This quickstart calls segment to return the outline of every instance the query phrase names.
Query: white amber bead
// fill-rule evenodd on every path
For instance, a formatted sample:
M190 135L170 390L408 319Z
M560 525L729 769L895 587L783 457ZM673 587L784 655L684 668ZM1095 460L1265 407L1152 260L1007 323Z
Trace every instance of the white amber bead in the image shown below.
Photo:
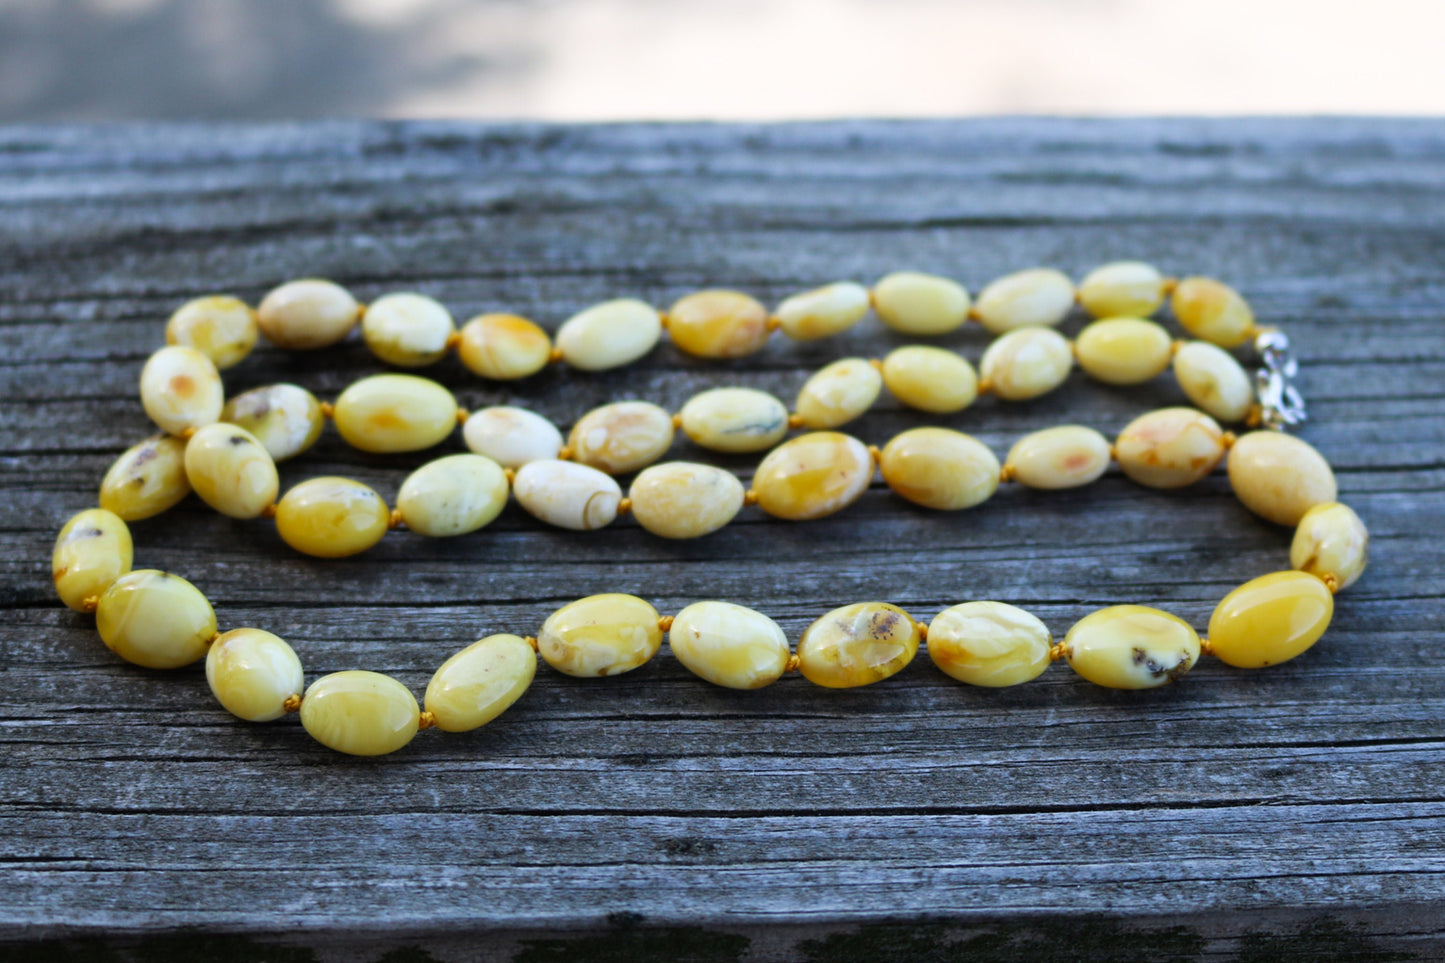
M492 459L473 454L457 454L439 458L420 467L407 478L398 492L396 506L406 527L428 537L448 537L475 531L494 520L506 504L509 492L507 479L501 467Z
M956 510L976 506L993 495L1000 481L1000 466L995 456L986 446L964 433L937 427L922 427L903 432L891 439L881 452L880 467L884 480L896 493L917 504L941 510Z
M887 603L869 602L844 606L831 611L811 624L800 637L797 650L800 671L803 676L818 685L831 688L845 688L866 685L888 678L906 666L916 653L920 638L919 627L904 609Z
M337 343L346 337L360 318L361 306L347 290L330 281L319 279L301 279L281 285L266 295L257 309L257 319L261 332L270 342L284 349L303 350L325 347Z
M174 312L168 321L165 332L167 344L194 348L209 358L218 370L230 367L244 359L254 347L258 338L258 328L255 312L239 299L227 296L210 296L190 300Z
M660 314L651 305L636 299L617 299L593 306L569 318L559 329L556 336L556 344L566 362L573 367L588 371L604 370L628 364L646 355L658 342L662 330Z
M1115 442L1115 456L1123 472L1136 482L1151 487L1165 489L1182 487L1195 483L1213 471L1225 453L1223 433L1219 425L1207 415L1192 408L1174 407L1149 412L1128 423Z
M1050 328L1024 327L999 336L985 351L980 362L982 376L989 381L993 393L1004 400L1026 400L1048 393L1063 384L1072 368L1074 361L1071 345L1062 335Z
M219 419L224 401L222 384L216 367L207 356L192 348L177 346L168 346L153 353L142 370L140 381L140 394L144 410L162 430L175 435L213 423Z
M1172 295L1171 305L1177 319L1184 328L1195 336L1226 348L1237 346L1247 340L1254 325L1253 313L1245 300L1231 287L1211 278L1191 277L1179 282Z
M736 358L752 354L761 349L769 337L768 314L763 305L752 297L739 292L723 290L704 290L685 296L673 304L667 315L669 336L679 349L694 356L712 358Z
M318 441L324 427L325 419L318 401L310 392L296 385L283 383L256 388L236 396L228 401L222 413L221 420L245 429L263 445L275 461L279 462L304 452Z
M1239 422L1245 419L1254 400L1254 390L1250 377L1234 357L1216 345L1203 341L1192 341L1182 346L1174 355L1173 369L1180 386L1191 402L1217 419L1226 422Z
M157 435L143 441L124 452L112 465L102 480L99 493L99 505L127 522L144 519L165 511L183 499L191 490L184 466L185 440L169 435Z
M521 637L510 634L495 634L478 640L448 658L436 671L426 689L424 703L426 710L431 713L438 728L452 732L470 731L488 723L508 709L529 687L535 676L537 657L531 646Z
M1353 510L1338 501L1312 506L1300 520L1290 549L1290 565L1294 568L1322 578L1332 574L1337 581L1336 591L1352 585L1364 571L1368 558L1368 530Z
M852 282L838 282L788 297L779 304L774 313L785 335L796 340L816 340L837 334L851 327L864 317L870 307L870 296L867 288Z
M1239 438L1230 450L1227 467L1231 485L1240 501L1253 512L1277 524L1295 526L1312 507L1337 500L1337 487L1333 473L1327 461L1311 446L1299 438L1274 431L1263 430L1249 433Z
M1078 299L1086 311L1096 318L1119 317L1148 317L1163 304L1166 294L1166 279L1153 265L1138 261L1119 261L1100 266L1084 277L1079 286Z
M200 498L217 511L230 517L243 519L259 517L267 507L274 504L279 490L279 478L274 461L261 443L243 429L231 424L217 423L200 429L186 442L185 469L190 486Z
M887 326L902 333L916 335L935 335L955 330L967 320L970 303L968 292L962 285L945 277L915 272L895 272L884 277L874 285L872 294L874 310Z
M977 377L971 364L956 352L930 346L912 345L898 348L888 353L883 363L882 378L891 393L902 403L916 409L936 413L953 413L969 406L977 398Z
M316 680L305 692L300 711L300 721L309 735L328 748L351 755L368 756L382 755L401 749L412 740L419 728L420 712L414 696L404 685L389 676L370 671L350 670L330 674Z
M790 655L788 640L782 629L770 618L752 609L721 601L703 601L688 606L675 616L668 634L670 651L690 672L713 684L734 689L757 689L776 682L785 671Z
M446 354L450 337L456 329L450 311L434 299L417 293L394 293L380 298L366 307L361 321L362 335L367 346L377 358L387 363L403 367L418 367L436 362Z
M435 446L451 434L458 421L458 406L451 392L436 382L412 375L384 374L361 379L344 390L334 405L334 420L339 433L352 446L365 452L384 453L415 451Z
M1230 592L1218 605L1211 616L1208 629L1212 653L1226 664L1244 668L1261 668L1290 660L1311 647L1325 633L1333 614L1333 596L1324 583L1313 575L1298 571L1280 571L1255 578Z
M1074 670L1087 680L1106 687L1126 689L1152 688L1179 679L1197 662L1200 652L1199 636L1188 623L1162 610L1136 605L1121 605L1103 609L1086 616L1071 627L1064 640L1066 658Z
M205 655L207 645L216 632L216 620L210 603L191 583L179 577L155 570L136 570L120 577L100 596L96 614L97 629L105 645L127 661L149 668L168 669L189 665Z
M986 329L996 334L1022 327L1058 325L1067 315L1075 299L1074 285L1067 275L1055 269L1035 268L1009 274L988 284L978 295L974 307L974 314Z
M592 530L606 526L616 518L621 492L619 485L611 476L588 466L561 460L536 460L523 465L513 481L513 491L517 500L527 512L542 521L555 526L575 530Z
M224 633L211 645L206 658L206 677L211 691L226 710L244 720L257 722L272 720L284 715L287 698L302 695L304 684L302 665L294 650L281 638L269 632L254 628L239 628Z
M601 406L590 411L577 421L570 432L568 444L576 461L612 474L630 473L653 463L664 454L672 444L674 433L672 416L657 405L641 401L624 401Z
M845 358L827 365L809 378L798 395L796 409L804 427L812 429L824 429L838 427L851 421L865 413L877 399L883 384L882 374L874 364L863 358Z
M753 484L759 506L770 515L791 520L801 520L819 518L839 511L858 499L868 487L873 477L874 465L872 455L860 441L845 434L833 432L816 432L799 436L777 447L764 458L754 475Z
M563 446L562 434L549 420L529 410L507 406L494 406L471 413L463 425L463 440L471 452L491 458L505 468L517 469L532 461L555 459Z
M1019 439L1010 451L1004 463L1014 480L1032 489L1065 489L1090 484L1103 475L1111 459L1110 444L1104 436L1092 428L1078 425L1064 425L1034 432Z
M934 617L927 630L927 650L934 663L949 676L967 684L989 687L1005 687L1027 682L1039 676L1050 664L1051 636L1046 626L1035 616L1014 606L994 601L976 601L950 607Z
M287 491L278 504L275 519L279 536L295 550L317 557L336 558L357 554L375 545L388 531L390 514L385 503L374 490L356 481L342 477L324 476L303 481Z
M1156 323L1144 319L1119 317L1095 321L1084 328L1076 339L1075 350L1079 366L1091 376L1108 384L1131 385L1150 380L1168 368L1171 356L1172 340L1166 330Z
M734 518L743 505L745 496L743 485L732 473L713 466L681 462L671 462L647 468L639 474L630 487L631 513L645 530L665 538L684 539L700 537L721 528Z
M65 605L77 611L85 611L84 601L88 598L97 598L120 577L130 571L133 561L133 543L128 527L120 517L105 509L90 509L76 514L62 528L56 540L52 555L52 575L57 594Z
M680 412L682 431L695 443L710 450L728 452L752 452L771 448L781 441L788 431L788 412L782 402L769 393L750 388L717 388L701 392L689 399Z
M526 318L509 314L485 314L473 318L462 327L457 351L462 363L478 376L496 380L513 380L527 377L541 370L550 361L552 346L550 338L542 328Z
M611 593L587 597L564 606L548 617L538 634L538 652L551 667L567 675L578 677L602 677L627 672L647 662L659 649L662 637L658 613L648 602L631 595Z

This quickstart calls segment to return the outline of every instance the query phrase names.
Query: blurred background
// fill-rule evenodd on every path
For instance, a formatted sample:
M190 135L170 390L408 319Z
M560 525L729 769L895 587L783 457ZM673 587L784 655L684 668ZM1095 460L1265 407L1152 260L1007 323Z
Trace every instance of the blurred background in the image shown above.
M1015 113L1354 113L1445 114L1445 0L216 0L0 0L0 122L126 119L267 119L374 116L528 118L571 120L679 118L753 119Z

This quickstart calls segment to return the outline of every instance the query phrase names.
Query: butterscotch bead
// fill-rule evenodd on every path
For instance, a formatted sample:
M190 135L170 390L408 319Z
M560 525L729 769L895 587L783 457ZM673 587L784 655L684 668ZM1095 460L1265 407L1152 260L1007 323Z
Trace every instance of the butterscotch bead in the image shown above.
M1006 333L994 340L984 352L980 364L982 376L989 381L993 393L1004 400L1026 400L1046 394L1063 384L1075 363L1071 345L1061 334L1049 328L1025 327Z
M89 509L73 516L62 528L55 542L52 555L52 573L57 595L66 606L77 611L87 611L86 600L98 598L119 578L130 571L133 563L133 542L128 528L123 520L112 512L102 509Z
M967 684L988 687L1005 687L1031 681L1050 666L1051 636L1046 626L1035 616L1014 606L994 601L975 601L950 607L933 618L927 630L927 650L934 663L949 676Z
M494 520L506 504L510 489L502 467L489 458L474 454L456 454L436 459L420 467L405 480L397 495L396 506L402 520L410 530L429 537L450 537L476 531Z
M774 312L784 334L795 340L816 340L837 334L853 326L867 314L870 306L870 297L867 289L853 282L838 282L791 296L780 303Z
M1197 662L1200 652L1199 636L1188 623L1167 612L1139 605L1122 605L1105 608L1086 616L1071 627L1064 640L1065 654L1072 668L1083 678L1102 686L1124 689L1142 689L1156 687L1179 679Z
M275 384L250 390L230 399L222 410L221 421L242 427L260 442L277 462L296 456L314 445L324 429L325 419L319 402L311 392L292 384Z
M996 457L986 446L964 433L937 427L921 427L902 432L889 441L881 452L880 467L884 480L897 494L917 504L940 510L958 510L979 504L991 497L997 489L1000 478L1000 467Z
M207 356L192 348L177 346L166 346L153 353L143 368L140 380L140 396L147 415L165 432L175 435L213 423L219 419L224 401L222 384L216 367Z
M905 271L892 273L879 280L873 287L873 306L880 319L889 327L902 333L916 335L936 335L955 330L967 320L970 304L968 292L963 286L947 278L929 274Z
M657 405L641 401L624 401L601 406L586 413L572 428L568 442L576 461L611 474L630 473L651 464L664 455L672 443L674 434L672 416Z
M233 518L247 519L259 517L265 509L274 504L279 490L279 478L274 461L259 441L243 429L231 424L217 423L199 429L187 442L185 453L185 471L193 491L214 510Z
M1299 438L1274 431L1261 430L1246 434L1239 438L1230 450L1227 466L1229 479L1236 495L1247 508L1275 524L1296 526L1312 507L1335 501L1337 493L1335 478L1327 461L1311 446Z
M772 619L750 608L721 601L703 601L688 606L676 615L667 633L671 652L686 669L712 684L734 689L750 690L770 685L783 675L790 657L788 640L782 630Z
M1257 668L1281 663L1297 656L1313 645L1327 629L1333 613L1333 596L1323 582L1312 574L1296 571L1281 571L1256 578L1233 590L1219 603L1210 619L1208 631L1213 654L1230 665L1247 668Z
M825 366L810 377L801 390L796 401L796 411L804 427L812 429L824 429L838 427L855 419L867 411L875 403L883 384L882 374L875 365L862 358L845 358Z
M561 433L549 420L529 410L508 406L494 406L471 413L463 426L463 440L471 452L491 458L504 468L517 469L532 461L556 459L563 445Z
M1182 389L1191 402L1217 419L1226 422L1243 422L1254 401L1254 388L1251 379L1236 359L1222 348L1205 341L1192 341L1180 347L1173 357L1173 370Z
M815 432L797 437L780 445L766 456L755 473L753 483L759 506L770 515L791 520L815 519L837 512L858 499L868 487L874 472L873 457L863 443L845 434L833 432Z
M660 648L662 634L656 609L644 600L631 595L610 593L587 597L564 606L548 617L538 634L538 653L557 671L576 677L605 677L630 671L647 662Z
M530 514L542 521L558 527L582 531L592 530L606 526L616 518L622 490L612 477L596 469L570 461L552 460L536 460L523 465L513 480L513 492L520 505Z
M662 329L660 316L655 308L643 301L632 299L616 299L592 306L568 319L559 329L556 336L556 345L567 364L584 371L599 371L626 365L646 355L658 342Z
M125 660L147 668L170 669L189 665L205 655L207 644L216 633L216 621L210 602L186 579L160 571L147 569L133 571L121 576L100 596L95 614L97 629L105 645Z
M1019 439L1010 450L1004 464L1014 481L1031 488L1042 489L1065 489L1090 484L1102 476L1111 461L1111 449L1108 440L1096 430L1082 425L1063 425L1031 433Z
M889 353L884 360L882 374L883 382L898 400L909 407L933 413L952 413L968 407L977 397L977 377L971 364L956 352L931 346L912 345L898 348Z
M877 602L855 603L834 609L811 624L800 638L797 649L800 673L812 683L829 688L848 688L866 685L888 678L906 666L915 656L921 636L918 625L907 612L895 605Z
M1178 407L1155 410L1137 418L1120 433L1115 444L1115 455L1123 472L1136 482L1151 487L1165 489L1184 487L1201 479L1212 471L1224 455L1225 448L1222 429L1211 417L1193 409Z
M127 522L151 517L165 511L183 499L192 490L184 468L185 440L169 435L155 435L133 446L116 459L102 480L99 493L99 505Z
M388 676L371 671L349 670L326 675L317 680L306 690L300 709L300 721L307 732L322 745L345 754L363 756L383 755L402 749L418 732L420 711L414 696L402 683Z
M1075 300L1074 285L1067 275L1054 269L1034 268L1013 273L997 279L989 284L979 293L974 306L974 314L986 329L997 334L1023 327L1057 325L1066 317Z
M1254 325L1253 313L1246 301L1232 288L1212 278L1190 277L1179 282L1172 295L1171 303L1174 314L1181 325L1194 336L1226 348L1237 346L1247 340Z
M167 323L165 334L167 344L193 348L208 357L219 371L229 368L245 358L254 349L259 333L255 314L248 305L236 298L228 296L206 296L188 301L173 313Z
M737 358L753 354L764 346L770 334L767 309L754 298L740 292L724 290L704 290L687 295L675 302L667 312L669 336L679 349L694 356L709 358Z
M258 628L238 628L222 634L210 647L206 657L206 678L212 693L227 711L246 721L270 721L285 714L287 699L303 692L304 684L302 664L291 646L278 636Z
M742 483L732 473L710 465L681 462L671 462L647 468L638 475L630 487L631 514L643 528L662 537L674 539L697 538L722 528L734 518L743 506L745 493Z
M1163 327L1146 319L1117 317L1093 322L1082 330L1075 343L1075 352L1080 367L1094 378L1109 384L1122 385L1138 384L1152 379L1168 368L1171 359L1172 339Z
M788 429L788 413L783 403L771 394L754 389L730 387L706 390L691 397L680 411L681 428L691 441L710 450L728 452L753 452L772 448L786 436Z
M295 550L315 557L332 558L346 557L369 549L383 537L389 528L390 513L386 504L374 490L357 481L336 476L324 476L300 482L285 493L277 506L275 520L279 536Z
M489 313L472 318L460 329L457 349L459 358L468 369L482 377L495 380L514 380L527 377L543 369L549 362L552 350L551 340L545 330L526 318L510 314Z
M1078 296L1080 303L1089 314L1097 318L1122 317L1148 317L1163 304L1166 294L1166 280L1154 265L1139 261L1119 261L1103 265L1093 270L1079 283Z
M367 346L379 360L401 367L417 367L433 364L447 353L450 338L455 330L455 324L449 311L437 301L421 294L405 292L383 296L366 307L361 322L362 336Z
M1342 590L1355 582L1364 571L1368 558L1369 532L1355 512L1341 502L1330 502L1311 507L1300 520L1290 550L1291 567L1321 578L1331 575L1337 580L1337 590Z
M510 634L496 634L480 639L451 656L438 668L428 684L424 699L425 709L433 715L437 727L445 731L456 732L470 731L488 723L500 715L527 691L535 677L537 654L523 638Z
M257 309L257 320L262 334L272 343L284 349L307 350L330 346L344 339L356 325L361 315L360 306L350 292L331 281L320 279L301 279L281 285L266 295Z
M384 374L361 379L347 388L335 402L334 418L338 432L352 446L365 452L384 453L415 451L434 446L451 434L457 423L457 403L451 392L436 382L412 375Z

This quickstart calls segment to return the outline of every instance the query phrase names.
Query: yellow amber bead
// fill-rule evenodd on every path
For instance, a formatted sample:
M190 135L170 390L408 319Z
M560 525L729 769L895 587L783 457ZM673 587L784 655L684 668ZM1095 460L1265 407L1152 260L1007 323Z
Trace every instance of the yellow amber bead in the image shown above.
M1075 300L1074 285L1067 275L1054 269L1034 268L1013 273L997 279L989 284L979 293L974 306L974 314L986 329L996 334L1023 327L1057 325L1066 317Z
M395 293L381 297L366 307L361 322L363 340L374 355L384 362L402 367L417 367L431 364L441 359L447 352L450 337L455 331L455 324L449 311L434 299L417 293Z
M1172 340L1164 327L1146 319L1121 317L1095 321L1081 331L1075 343L1075 352L1080 367L1091 376L1108 384L1131 385L1148 381L1167 369L1171 360Z
M1328 627L1333 613L1333 597L1323 582L1312 574L1296 571L1283 571L1262 576L1245 583L1225 596L1211 616L1208 631L1212 653L1229 665L1246 668L1258 668L1281 663L1297 656L1314 644Z
M495 634L478 640L451 656L438 668L427 686L424 699L425 708L433 715L437 727L445 731L460 732L473 730L493 720L514 704L529 687L535 676L537 657L531 646L521 637L510 634Z
M457 351L461 362L476 375L495 380L515 380L535 374L549 363L552 347L551 339L544 329L528 319L514 315L493 313L474 317L462 327Z
M90 509L76 514L64 525L56 539L52 555L52 575L57 594L65 605L77 611L85 611L84 601L88 598L97 598L120 577L130 571L133 561L133 542L127 526L120 517L105 509Z
M1216 280L1202 277L1190 277L1179 282L1172 295L1171 303L1174 314L1181 325L1194 336L1226 348L1237 346L1249 338L1254 322L1254 316L1246 301L1232 288Z
M211 645L206 658L206 677L211 691L224 708L241 719L258 722L276 719L285 713L285 703L292 696L301 696L304 686L302 665L294 650L281 638L269 632L254 628L239 628L224 633Z
M1227 422L1239 422L1245 419L1254 400L1254 389L1250 377L1234 357L1216 345L1203 341L1192 341L1180 347L1173 357L1173 370L1182 389L1191 402L1217 419Z
M167 344L194 348L209 358L218 370L229 368L245 358L255 346L259 332L255 312L239 299L227 296L209 296L190 300L174 312L168 321L165 333Z
M377 756L400 750L413 739L419 728L420 712L414 696L402 683L388 676L371 671L349 670L326 675L318 679L306 690L300 710L300 720L306 731L321 744L339 752L361 756Z
M669 336L679 349L694 356L709 358L736 358L750 355L761 349L769 337L768 312L755 298L739 292L724 290L704 290L687 295L674 303L667 314Z
M1140 416L1126 426L1116 440L1115 455L1123 472L1136 482L1151 487L1163 489L1183 487L1195 483L1213 471L1225 453L1223 433L1219 425L1209 416L1190 408L1177 407L1156 410Z
M936 335L955 330L966 321L971 303L968 293L962 285L945 277L915 272L895 272L879 280L874 286L872 294L874 310L887 326L902 333L916 335Z
M346 557L364 551L377 543L388 530L390 514L386 504L375 491L359 482L342 477L324 476L303 481L287 491L278 504L275 520L280 537L295 550L317 557L330 558Z
M997 489L1000 479L1000 467L996 457L988 448L967 434L939 427L923 427L904 431L889 441L881 452L880 465L883 478L893 491L912 502L934 509L953 510L971 507L989 499Z
M626 365L643 357L657 344L662 330L660 314L651 305L636 299L617 299L593 306L569 318L557 331L556 344L567 364L584 371L600 371Z
M140 395L145 412L163 431L175 435L213 423L219 419L224 401L222 384L215 366L207 356L192 348L177 346L168 346L153 353L142 370L140 381Z
M1274 431L1263 430L1249 433L1239 438L1230 450L1227 466L1229 480L1236 495L1247 508L1266 519L1280 525L1295 526L1312 507L1337 500L1337 487L1333 473L1327 461L1311 446L1299 438Z
M827 365L809 378L801 390L796 401L797 413L804 427L812 429L824 429L838 427L851 421L865 413L877 399L883 384L881 371L867 360L860 358L845 358Z
M503 467L517 469L532 461L555 459L563 446L561 433L549 420L529 410L507 406L494 406L471 413L463 426L463 436L466 446L474 453L491 458Z
M510 489L502 468L494 460L475 454L455 454L434 460L420 467L405 480L397 495L396 507L408 529L429 537L449 537L476 531L494 520L506 504Z
M1078 299L1088 313L1097 318L1120 317L1148 317L1163 304L1166 294L1164 277L1153 265L1138 261L1120 261L1103 265L1090 272L1079 284Z
M375 453L408 452L432 447L446 438L458 424L458 406L451 392L436 382L412 375L384 374L361 379L347 388L335 402L334 418L338 431L347 442L359 450Z
M1050 328L1026 327L1004 333L985 350L980 363L982 375L990 382L992 393L1006 400L1027 400L1048 393L1063 384L1074 364L1072 346L1062 335Z
M760 507L770 515L791 520L813 519L835 513L859 499L873 478L874 461L866 446L851 436L834 432L816 432L799 436L777 447L764 458L754 475L753 486Z
M1352 585L1364 571L1368 558L1368 530L1353 510L1341 503L1330 502L1314 506L1300 520L1290 549L1290 564L1294 568L1322 578L1332 574L1337 581L1336 591Z
M771 448L784 438L788 430L788 412L782 402L767 392L745 388L717 388L701 392L689 399L680 412L682 430L694 443L714 451L733 452L753 452Z
M325 419L318 401L309 391L292 384L275 384L250 390L229 400L222 412L221 421L244 428L265 447L274 461L281 461L306 451L319 439L324 427Z
M259 517L267 507L275 503L279 488L279 478L274 461L261 443L243 429L231 424L217 423L200 429L186 442L185 467L189 483L199 497L217 511L230 517L243 519Z
M603 677L627 672L647 662L659 649L662 638L658 612L648 602L631 595L611 593L587 597L564 606L548 617L538 634L538 650L543 659L556 670L573 677Z
M801 636L797 650L800 673L815 684L830 688L845 688L863 686L888 678L903 668L913 659L920 641L919 627L907 612L897 606L885 603L870 602L850 604L831 611L812 623Z
M191 491L184 467L185 440L170 435L157 435L143 441L124 452L112 465L102 480L99 493L99 505L127 522L144 519L165 511L183 499Z
M976 686L1003 687L1021 684L1037 677L1050 665L1051 636L1046 626L1033 615L1012 605L993 601L975 601L951 607L938 614L928 626L927 650L934 663L946 674L959 681Z
M216 635L216 620L210 603L191 583L179 577L155 570L136 570L120 577L101 595L96 612L97 629L105 645L127 661L149 668L170 669L191 664L205 655L208 643Z
M1103 609L1086 616L1071 627L1064 640L1066 658L1075 671L1087 680L1106 687L1125 689L1143 689L1155 687L1179 679L1198 661L1201 645L1196 632L1186 622L1167 612L1139 605L1120 605Z
M326 347L343 340L355 326L360 317L361 307L347 290L330 281L321 279L302 279L283 284L267 294L258 307L257 318L261 333L272 343L284 349L305 350Z
M674 434L672 416L657 405L641 401L624 401L601 406L586 413L572 428L568 442L576 461L611 474L623 474L633 472L657 461L671 446Z
M646 469L637 476L629 490L632 514L645 530L665 538L684 539L700 537L722 528L734 518L743 505L745 494L742 483L731 472L709 465L680 462L669 462Z
M772 619L752 609L722 601L703 601L688 606L675 616L668 634L669 645L673 654L687 669L708 682L727 688L749 690L770 685L783 675L790 657L789 643L783 631Z
M593 530L610 524L616 517L621 499L621 490L615 479L599 470L573 462L557 460L539 460L528 462L518 471L513 481L513 492L519 504L530 514L542 521L558 527L584 531Z
M832 336L850 328L865 316L870 307L870 297L867 289L853 282L838 282L791 296L780 303L774 312L784 334L795 340L814 340Z
M977 377L971 364L956 352L930 346L912 345L898 348L889 353L884 360L882 375L884 384L899 401L912 408L934 413L952 413L968 407L977 398Z
M1005 466L1013 480L1030 488L1056 490L1091 484L1103 475L1111 459L1110 445L1106 438L1094 429L1078 425L1063 425L1031 433L1019 439L1011 449L1005 461Z

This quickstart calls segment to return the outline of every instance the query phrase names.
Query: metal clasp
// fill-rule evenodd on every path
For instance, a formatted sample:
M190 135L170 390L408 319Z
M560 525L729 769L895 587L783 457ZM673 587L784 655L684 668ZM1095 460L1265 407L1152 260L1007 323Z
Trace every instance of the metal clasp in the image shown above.
M1260 409L1260 421L1265 428L1281 431L1299 426L1308 419L1304 399L1293 383L1298 371L1298 363L1291 353L1289 338L1279 330L1266 330L1257 335L1254 346L1263 363L1256 373L1256 392Z

